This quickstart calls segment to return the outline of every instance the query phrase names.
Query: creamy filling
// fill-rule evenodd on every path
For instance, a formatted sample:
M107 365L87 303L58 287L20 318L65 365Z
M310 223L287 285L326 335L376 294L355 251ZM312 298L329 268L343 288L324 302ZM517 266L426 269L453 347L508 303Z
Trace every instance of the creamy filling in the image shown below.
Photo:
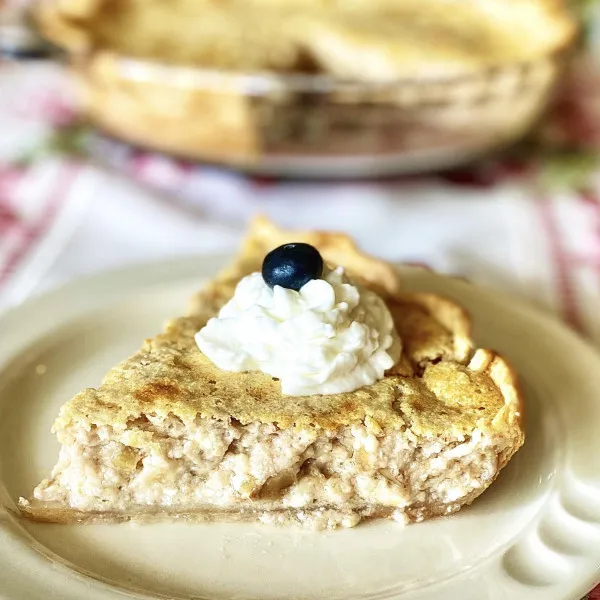
M346 277L341 267L325 272L322 279L311 280L298 291L276 286L270 288L264 281L261 273L253 273L240 281L231 300L222 308L217 318L211 319L195 338L199 348L216 366L225 371L261 371L281 380L281 393L289 395L333 394L350 392L380 380L400 357L401 345L392 317L383 300L372 291L352 284Z
M456 511L462 499L488 486L497 470L497 455L503 449L478 431L468 439L457 438L443 444L437 439L417 439L409 430L384 433L368 418L364 424L344 427L334 431L279 429L273 425L255 423L243 426L238 423L198 418L186 424L172 415L162 418L149 416L120 431L108 427L76 428L63 432L64 443L50 480L44 480L33 493L36 499L49 502L65 502L73 508L85 511L128 511L131 507L240 510L245 509L256 511L264 522L277 522L287 518L282 510L294 515L296 521L314 526L353 526L362 518L383 508L398 521L408 520L404 513L412 511L411 520L419 520L419 513L436 504L436 513Z

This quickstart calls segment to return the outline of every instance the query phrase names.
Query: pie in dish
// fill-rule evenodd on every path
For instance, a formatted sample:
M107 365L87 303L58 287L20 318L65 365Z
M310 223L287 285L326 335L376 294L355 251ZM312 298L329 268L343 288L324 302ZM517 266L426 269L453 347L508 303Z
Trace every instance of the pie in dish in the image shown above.
M84 113L101 131L126 142L189 159L225 163L268 174L360 176L448 167L504 146L524 135L544 110L576 36L577 24L561 0L235 0L36 0L32 11L42 33L69 53ZM323 162L327 157L344 158L350 162Z
M160 335L146 341L142 349L109 372L98 389L86 389L63 406L53 428L62 447L51 476L40 483L29 499L20 499L20 509L25 516L48 522L141 521L164 519L217 520L252 520L276 524L298 524L315 529L353 526L365 518L392 518L403 523L449 514L470 503L488 487L524 441L521 399L514 372L501 356L487 349L474 349L467 314L457 304L433 294L403 292L393 266L362 254L343 234L285 231L259 217L254 222L236 260L193 298L188 315L171 321ZM341 265L356 288L380 298L389 312L402 345L400 358L377 381L348 392L297 396L282 394L282 381L268 372L223 370L198 348L197 334L239 292L240 284L260 270L266 253L290 241L312 245L330 266Z

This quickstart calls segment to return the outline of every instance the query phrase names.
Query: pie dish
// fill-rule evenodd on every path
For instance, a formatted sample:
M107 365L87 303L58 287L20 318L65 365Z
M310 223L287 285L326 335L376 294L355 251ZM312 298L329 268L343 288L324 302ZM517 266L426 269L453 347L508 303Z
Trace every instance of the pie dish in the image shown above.
M194 2L179 0L176 8L161 2L147 2L95 0L78 3L48 0L35 4L34 16L43 34L70 52L87 114L100 129L127 142L188 158L222 162L257 171L322 173L345 166L356 176L370 169L378 171L426 168L440 162L460 161L506 144L523 135L544 109L576 34L577 26L561 0L486 0L482 2L391 0L328 3L317 0Z
M37 520L58 522L184 519L199 520L257 520L263 523L297 524L316 529L354 526L363 519L386 517L405 523L453 513L482 493L523 443L522 400L514 372L502 357L487 349L474 349L467 315L456 303L432 294L402 292L396 271L389 265L360 253L351 241L341 234L286 232L260 217L254 224L236 261L192 299L189 315L170 322L164 333L146 341L144 348L110 371L98 389L86 389L63 406L53 428L63 447L51 477L41 482L30 499L20 499L22 513ZM334 261L382 295L403 343L402 358L376 383L337 395L283 396L280 382L268 374L255 371L235 373L220 369L195 345L194 336L230 297L239 279L258 268L266 251L291 240L314 244L327 262Z

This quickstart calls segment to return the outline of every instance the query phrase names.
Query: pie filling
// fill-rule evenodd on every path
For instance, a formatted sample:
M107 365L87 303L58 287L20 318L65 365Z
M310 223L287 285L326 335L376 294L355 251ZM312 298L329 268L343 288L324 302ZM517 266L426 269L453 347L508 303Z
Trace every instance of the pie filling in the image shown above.
M476 428L471 436L418 437L409 429L384 431L368 416L363 424L341 427L335 430L297 428L279 429L276 425L199 418L186 422L173 415L147 414L121 428L80 423L58 432L63 445L51 479L45 480L35 489L34 498L38 501L64 503L76 510L93 513L120 513L175 512L250 513L254 519L279 524L292 521L317 529L340 526L351 527L367 516L390 516L401 522L418 521L429 515L453 512L488 486L498 471L498 457L509 445L509 441L487 435Z

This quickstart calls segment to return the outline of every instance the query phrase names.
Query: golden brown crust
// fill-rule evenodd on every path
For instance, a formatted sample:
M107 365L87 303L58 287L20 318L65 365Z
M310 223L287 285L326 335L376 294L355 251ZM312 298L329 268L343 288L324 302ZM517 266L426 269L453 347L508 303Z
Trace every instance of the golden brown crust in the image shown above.
M134 506L127 513L111 511L81 511L58 503L34 502L20 503L19 510L21 515L41 523L74 524L112 524L130 521L141 524L159 522L167 520L188 522L255 521L266 511L271 515L278 514L287 517L288 522L296 520L299 525L308 516L315 514L317 517L330 507L320 507L297 509L283 509L264 511L253 508L250 503L243 511L236 507L229 510L225 507L209 507L189 510L158 508L150 508L143 506ZM440 503L410 507L406 511L407 521L419 521L456 512L463 504L469 504L486 489L478 488L466 498L463 503L446 504ZM364 519L391 518L394 507L368 507ZM298 513L303 513L303 519L298 519Z
M427 365L421 378L405 378L404 382L410 382L397 406L411 430L418 435L467 435L476 428L484 432L503 433L514 439L515 450L522 444L523 436L520 419L522 408L522 398L514 379L514 374L503 358L492 351L479 349L467 366L447 360Z
M437 434L449 425L457 432L466 433L484 418L491 421L500 410L508 418L501 395L511 393L511 383L506 381L502 392L490 377L491 372L499 383L503 362L498 358L489 374L481 368L482 351L476 352L477 361L465 366L471 354L470 324L466 313L453 302L431 294L398 293L400 285L397 273L390 264L362 255L350 239L341 234L284 231L260 216L254 222L237 258L195 298L191 316L171 321L164 333L148 341L139 352L108 373L102 386L96 390L85 390L62 408L56 427L59 432L72 421L100 424L124 424L149 411L177 415L185 421L196 417L233 418L245 424L251 422L276 423L281 427L313 427L329 429L364 421L367 416L375 419L382 427L397 428L407 426L419 432ZM368 270L370 286L385 290L388 303L404 345L403 360L384 380L351 393L325 396L291 397L281 395L279 382L261 372L235 373L221 371L197 349L193 336L231 295L239 278L259 268L263 255L275 246L291 240L304 241L315 244L327 260L345 265L349 270ZM486 407L483 413L470 410L473 403ZM465 381L452 391L453 378ZM495 421L500 425L506 422L505 416ZM438 384L446 379L448 383L444 389ZM474 401L473 394L481 394Z
M19 505L19 510L21 514L38 522L68 524L83 523L83 524L112 523L131 521L142 523L154 522L167 519L197 522L203 521L236 520L255 520L261 510L251 508L251 503L242 511L236 506L231 508L210 506L188 510L183 510L179 507L170 510L166 507L151 507L140 505L133 507L126 513L115 511L84 511L75 509L60 503L43 502L35 500L25 501L21 499Z
M315 246L321 253L326 263L335 266L343 266L352 278L361 282L385 296L396 296L401 288L398 272L391 264L362 252L350 237L340 232L304 231L280 228L267 218L259 215L252 220L239 252L230 266L222 271L208 289L213 290L222 297L231 298L236 283L244 276L256 271L260 271L263 259L269 251L283 244L294 242L303 242ZM204 303L204 296L200 301Z
M93 0L82 0L78 2L66 2L62 0L55 1L44 1L36 2L32 12L36 24L41 33L49 40L72 52L80 54L90 50L91 39L89 33L80 25L96 13L100 2Z
M108 133L142 146L148 144L148 136L156 140L161 150L187 156L193 156L198 148L210 149L210 155L204 154L204 159L235 161L258 155L259 149L258 131L255 123L251 97L240 93L238 86L229 86L223 79L223 84L209 93L201 86L182 86L169 90L162 76L142 76L132 81L123 68L122 57L110 50L95 52L80 62L74 61L74 72L82 102L90 118ZM203 119L189 118L193 115L202 115ZM150 97L154 102L145 102Z
M115 523L133 521L140 523L150 523L167 519L193 522L218 521L249 521L256 520L258 511L247 508L243 511L236 507L229 510L225 508L212 506L202 509L195 509L186 511L179 508L171 510L161 507L157 508L140 506L133 507L126 513L114 511L82 511L57 503L41 502L34 500L32 502L20 503L19 508L21 514L38 522L47 523L70 524L88 524ZM297 512L291 509L292 514Z
M427 363L441 359L452 360L462 363L469 360L473 351L473 342L471 338L471 322L466 310L450 300L431 293L402 293L387 301L400 336L403 340L404 352L408 354L412 365L425 366Z
M383 427L398 428L405 425L404 413L397 409L397 402L406 396L430 395L431 399L420 415L421 428L427 423L434 424L437 420L440 399L431 394L423 380L417 377L389 376L371 386L367 386L350 393L325 396L291 397L282 395L279 382L261 372L233 373L220 370L197 349L193 336L206 320L202 316L176 319L168 325L166 332L146 342L146 346L132 357L108 373L102 386L97 390L85 390L63 407L57 425L59 431L71 421L82 421L97 424L124 424L149 411L165 415L171 413L186 421L198 416L224 419L233 418L244 424L252 422L275 423L284 428L293 426L331 429L361 422L369 415ZM500 409L503 403L498 394L486 398L491 411ZM467 429L470 425L461 421L460 428ZM453 418L458 419L460 411L456 410ZM420 366L411 363L415 371Z
M501 392L505 403L504 407L497 413L492 422L492 427L496 430L505 432L511 439L511 443L499 457L499 469L503 468L514 454L523 444L525 440L525 415L524 398L516 371L504 358L494 352L479 350L474 356L471 362L474 369L482 369L490 378Z
M441 359L467 362L473 350L470 319L466 311L451 300L429 293L402 293L398 271L391 264L364 254L348 236L342 233L288 230L280 228L263 216L257 216L252 221L240 251L232 263L191 300L189 310L191 315L213 316L232 295L239 280L244 276L260 270L264 256L277 246L295 241L310 243L316 246L329 264L343 266L354 279L375 290L385 298L403 342L405 360L393 371L398 374L409 375L417 371L428 362Z

